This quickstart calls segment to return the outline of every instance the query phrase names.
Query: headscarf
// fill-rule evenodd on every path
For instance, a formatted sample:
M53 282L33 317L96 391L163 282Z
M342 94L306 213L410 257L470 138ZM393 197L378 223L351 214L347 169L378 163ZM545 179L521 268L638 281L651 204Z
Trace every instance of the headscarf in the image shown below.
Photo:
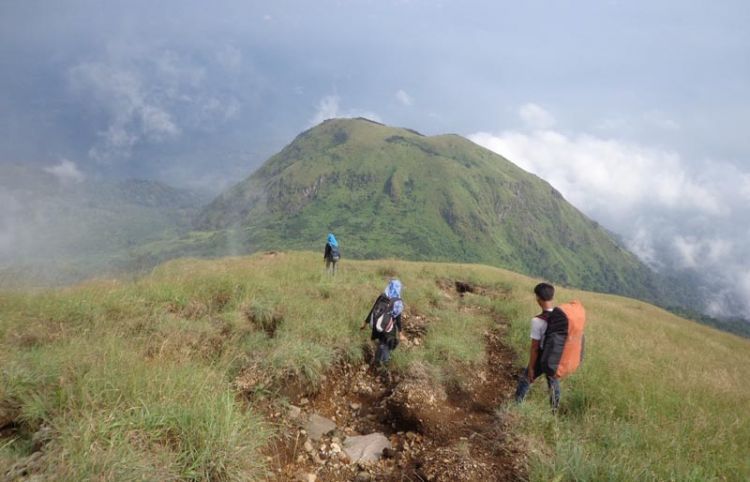
M327 239L328 244L332 247L338 247L338 244L336 239L333 233L329 233Z
M390 281L384 292L386 296L390 299L395 299L401 297L401 293L402 285L400 281L396 279ZM403 311L403 302L399 300L394 303L392 312L392 316L395 317L399 316Z

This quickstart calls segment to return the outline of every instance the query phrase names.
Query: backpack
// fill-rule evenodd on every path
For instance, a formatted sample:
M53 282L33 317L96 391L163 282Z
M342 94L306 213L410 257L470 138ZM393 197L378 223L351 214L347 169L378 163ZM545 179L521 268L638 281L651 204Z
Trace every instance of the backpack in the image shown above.
M545 333L544 344L540 360L542 370L548 375L559 379L575 372L578 367L583 360L585 341L584 333L585 321L585 309L579 301L573 301L554 308L547 318L547 328Z
M372 328L371 339L375 340L377 339L388 343L390 349L394 349L398 344L398 331L395 320L391 315L395 302L401 300L398 298L390 299L382 292L376 300L368 316L367 320Z
M340 252L338 246L329 245L330 247L330 259L335 262L339 261L340 257Z

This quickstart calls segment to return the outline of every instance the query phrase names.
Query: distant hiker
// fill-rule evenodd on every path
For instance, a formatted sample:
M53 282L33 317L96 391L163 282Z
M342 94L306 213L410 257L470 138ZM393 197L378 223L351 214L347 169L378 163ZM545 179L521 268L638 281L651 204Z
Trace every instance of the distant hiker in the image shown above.
M563 377L574 372L582 360L584 344L583 330L585 323L585 312L582 305L577 300L557 307L553 307L554 287L546 283L539 283L534 289L536 300L543 312L531 320L531 345L528 365L519 377L515 398L518 403L522 402L535 379L544 372L546 376L552 410L555 414L559 406L561 392L559 380Z
M326 267L326 271L330 274L335 275L336 271L336 266L340 258L340 252L339 248L338 243L333 233L328 233L327 241L324 252L324 258Z
M390 281L383 293L379 295L360 329L362 330L369 325L371 329L371 339L377 341L378 345L375 353L374 364L382 366L389 361L391 352L398 346L402 328L402 316L404 305L401 296L402 285L399 280L395 279Z

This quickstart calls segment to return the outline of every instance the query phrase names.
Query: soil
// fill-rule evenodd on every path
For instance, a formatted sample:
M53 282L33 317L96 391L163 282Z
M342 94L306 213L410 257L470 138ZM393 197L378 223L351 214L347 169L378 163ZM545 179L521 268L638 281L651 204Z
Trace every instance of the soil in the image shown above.
M440 383L431 378L425 367L415 363L406 374L378 372L366 362L360 365L342 363L332 368L318 392L289 391L291 406L271 405L260 407L281 433L266 448L269 481L493 481L526 480L524 449L512 434L512 421L501 409L511 396L515 387L512 350L502 342L507 324L499 320L493 328L485 333L486 362L481 366L462 366L453 380ZM346 436L370 434L374 432L384 433L390 440L393 448L384 450L381 460L371 463L352 463L340 449ZM300 420L314 413L333 420L338 428L316 442L308 439ZM402 350L418 347L429 323L424 317L413 316L405 326L406 341ZM371 359L372 349L367 347L365 360Z

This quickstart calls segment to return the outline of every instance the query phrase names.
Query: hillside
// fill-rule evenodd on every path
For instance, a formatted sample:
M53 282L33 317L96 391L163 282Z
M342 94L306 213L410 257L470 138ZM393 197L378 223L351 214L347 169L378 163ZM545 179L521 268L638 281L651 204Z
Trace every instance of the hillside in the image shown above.
M173 188L158 182L141 180L111 181L90 180L66 183L44 170L18 165L0 165L0 198L3 202L0 208L0 285L15 284L24 279L32 283L53 283L74 281L104 272L127 267L134 261L130 251L144 243L178 236L188 230L193 217L205 200L191 192Z
M564 284L654 300L659 299L653 273L592 220L585 217L546 182L526 172L505 159L455 134L427 137L410 130L385 126L363 119L335 119L323 123L303 133L249 177L213 201L198 217L195 227L206 232L220 232L235 252L259 249L321 249L329 229L339 236L344 256L354 258L395 257L416 260L434 260L485 263L539 276ZM177 254L205 254L222 249L221 241L213 236L205 249Z
M558 300L580 299L588 309L587 358L581 370L564 381L560 415L551 417L542 385L533 387L529 401L520 407L507 402L513 393L514 375L528 354L528 318L538 310L529 291L537 280L500 269L476 265L395 261L344 261L335 280L324 275L318 252L278 252L214 260L176 260L159 267L149 276L133 281L98 281L64 289L32 293L0 293L0 476L13 480L292 480L317 474L317 480L437 480L747 480L749 476L750 418L744 410L750 399L742 368L749 363L750 342L679 318L647 304L616 296L560 289ZM392 276L404 281L406 341L394 352L390 377L379 377L365 370L371 352L367 333L357 329L373 299ZM387 458L373 464L353 465L340 451L349 438L375 431L384 433L394 446ZM333 420L336 430L314 442L305 418L317 415ZM458 293L455 281L471 284L471 292Z

